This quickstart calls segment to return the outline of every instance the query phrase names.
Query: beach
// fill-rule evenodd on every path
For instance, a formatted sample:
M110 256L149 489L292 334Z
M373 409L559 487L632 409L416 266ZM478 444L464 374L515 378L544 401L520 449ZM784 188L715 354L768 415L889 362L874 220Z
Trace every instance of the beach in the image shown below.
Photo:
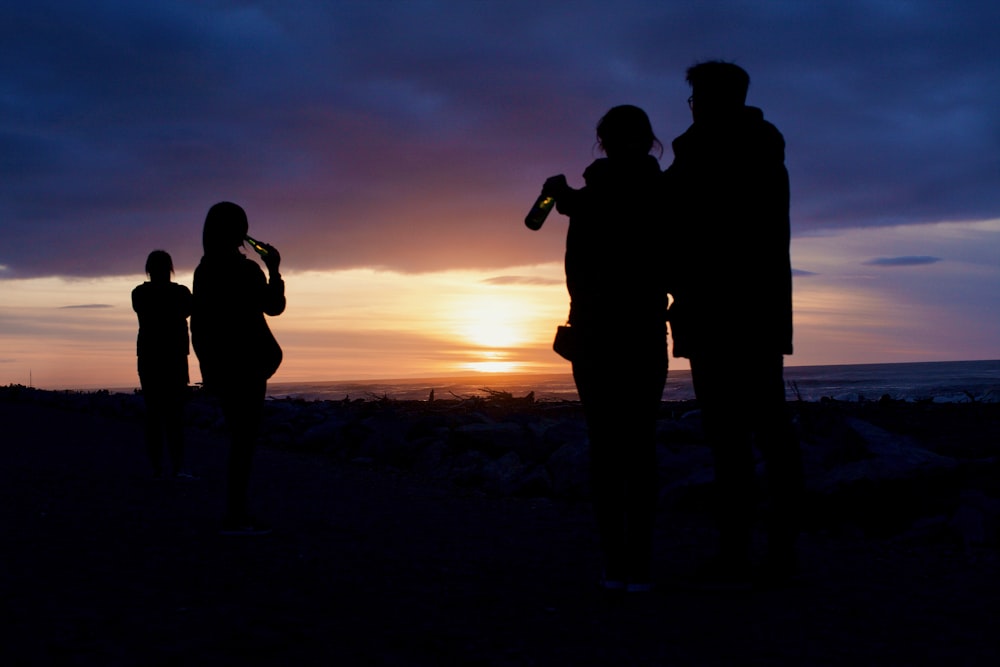
M658 424L660 492L655 544L657 589L649 595L609 596L598 589L600 565L585 476L586 441L579 406L573 401L541 402L505 394L417 402L375 398L322 401L269 400L253 480L254 504L275 532L255 539L219 536L227 439L215 407L200 394L189 404L186 430L193 481L152 479L142 443L141 400L134 394L47 392L14 386L0 389L5 464L1 467L4 521L2 587L6 635L0 659L10 665L326 665L986 665L1000 657L996 620L1000 615L1000 473L1000 405L987 403L917 404L890 400L791 402L806 455L810 517L801 541L802 576L787 587L734 592L706 591L690 585L690 575L711 551L713 528L706 507L712 472L693 402L664 403Z

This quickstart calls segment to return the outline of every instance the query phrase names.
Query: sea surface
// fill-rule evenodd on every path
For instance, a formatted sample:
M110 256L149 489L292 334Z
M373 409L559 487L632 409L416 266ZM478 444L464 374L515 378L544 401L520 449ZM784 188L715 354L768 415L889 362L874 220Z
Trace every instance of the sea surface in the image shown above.
M949 402L1000 402L1000 360L812 366L790 366L785 369L786 395L789 400L817 401L825 397L845 401L874 400L887 395L895 400ZM387 398L399 400L427 400L433 390L435 399L467 398L501 392L519 398L533 392L536 400L554 401L579 399L571 374L485 374L461 377L389 380L312 382L306 383L270 383L267 394L275 398L291 397L309 400L327 400ZM664 401L680 401L694 398L689 370L670 370L663 396ZM754 391L753 377L745 378L745 392ZM629 387L622 387L621 391L628 393Z

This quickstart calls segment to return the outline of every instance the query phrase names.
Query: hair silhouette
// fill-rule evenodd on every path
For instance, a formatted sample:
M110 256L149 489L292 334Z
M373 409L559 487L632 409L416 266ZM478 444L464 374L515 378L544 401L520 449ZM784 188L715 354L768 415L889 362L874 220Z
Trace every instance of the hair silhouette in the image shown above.
M212 206L207 214L203 230L203 247L206 255L213 255L217 253L229 251L241 247L249 228L247 216L243 208L233 202L221 202Z
M689 68L686 73L686 81L692 88L696 96L706 95L725 103L741 105L745 103L750 83L750 78L748 73L738 65L723 61L713 60L699 63Z
M158 277L168 276L174 273L174 269L171 256L165 250L153 250L148 257L145 266L145 271L151 278Z
M631 105L620 105L609 110L599 121L596 130L598 145L607 156L614 154L647 155L655 146L662 155L662 145L655 135L647 115L641 108Z

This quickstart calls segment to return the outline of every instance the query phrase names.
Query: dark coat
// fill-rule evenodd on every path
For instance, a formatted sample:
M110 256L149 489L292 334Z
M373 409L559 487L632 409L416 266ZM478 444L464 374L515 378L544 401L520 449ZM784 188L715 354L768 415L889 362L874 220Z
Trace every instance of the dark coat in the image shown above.
M279 315L285 308L284 284L279 277L268 282L258 264L235 251L230 254L203 257L194 274L193 289L193 312L191 318L192 343L199 360L203 381L209 389L235 383L265 380L273 375L281 361L282 353L267 324L264 315Z
M190 350L187 319L192 311L192 294L186 286L171 282L144 282L133 289L131 296L133 308L138 317L139 327L136 346L140 378L144 383L186 385L189 379L187 357Z
M784 139L778 130L764 119L761 110L745 106L741 115L724 124L694 124L673 142L674 161L664 174L666 199L672 223L673 270L670 287L674 302L669 310L675 356L688 357L734 349L777 355L792 353L792 286L790 257L789 182L784 160Z
M595 161L584 171L585 187L579 190L571 189L557 200L557 210L570 217L565 256L567 286L571 300L570 322L575 326L598 326L642 322L663 325L666 311L666 288L661 268L665 260L665 221L659 206L660 167L655 157L647 155L638 160L603 158Z

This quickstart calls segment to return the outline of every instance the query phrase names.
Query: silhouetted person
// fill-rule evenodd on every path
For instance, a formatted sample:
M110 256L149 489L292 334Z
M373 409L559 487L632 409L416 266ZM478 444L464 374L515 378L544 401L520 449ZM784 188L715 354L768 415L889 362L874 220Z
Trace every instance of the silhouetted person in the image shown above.
M239 252L249 228L245 211L235 203L221 202L211 207L206 218L203 235L204 255L194 274L194 306L191 321L192 342L199 360L204 387L219 399L231 438L228 468L227 507L222 530L223 534L263 534L270 530L251 517L247 506L252 460L262 415L267 381L278 368L282 355L263 315L279 315L285 308L284 285L279 273L280 255L272 246L264 245L268 252L264 258L270 277L269 281L257 264Z
M590 445L592 493L605 564L603 586L608 589L648 590L651 585L650 565L656 497L655 429L667 371L665 316L668 299L662 274L664 226L655 207L662 170L650 151L659 145L644 110L626 105L612 108L597 125L598 144L607 157L594 161L584 172L585 188L571 189L562 175L548 179L542 191L556 197L557 211L570 217L566 246L565 269L571 304L569 322L577 340L571 367L587 421Z
M768 523L767 572L781 577L794 571L798 508L802 479L800 451L786 410L782 355L792 354L792 285L790 260L789 183L784 161L784 139L759 109L744 105L750 76L735 64L712 61L692 66L686 74L693 93L689 101L694 123L672 143L675 160L665 173L670 219L677 231L673 247L677 248L670 315L675 355L690 358L694 388L702 413L704 430L714 452L716 501L720 534L719 553L709 570L720 577L741 580L750 577L752 524L754 511L754 443L765 457L771 508Z
M163 250L154 250L148 256L145 267L149 280L135 287L131 294L133 309L137 313L139 324L137 343L138 372L146 410L145 436L148 455L156 477L162 477L164 441L167 446L173 477L192 478L184 469L183 411L189 385L188 357L190 348L187 321L192 309L192 294L187 287L171 281L173 266L171 256Z

